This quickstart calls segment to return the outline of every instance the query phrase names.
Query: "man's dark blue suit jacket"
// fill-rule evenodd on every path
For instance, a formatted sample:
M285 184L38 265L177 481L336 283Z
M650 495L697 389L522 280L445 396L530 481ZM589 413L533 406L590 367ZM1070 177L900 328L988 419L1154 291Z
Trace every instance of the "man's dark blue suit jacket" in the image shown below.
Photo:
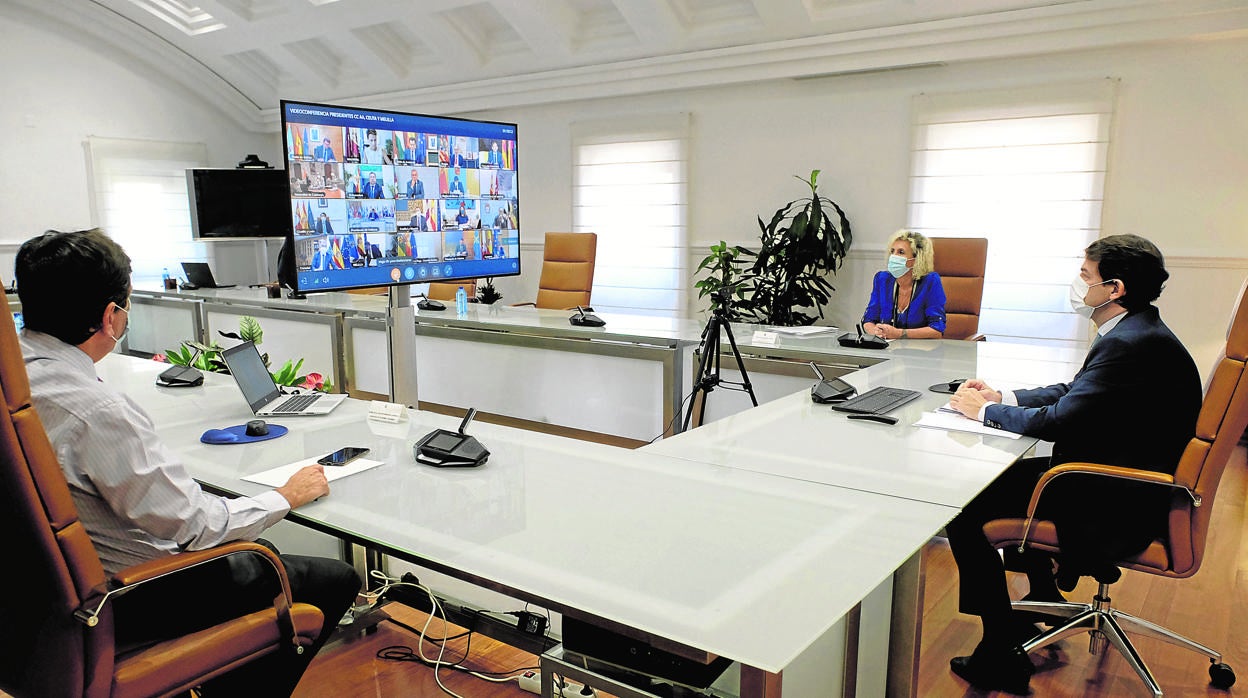
M986 424L1053 442L1052 465L1074 462L1106 464L1173 474L1183 450L1193 436L1203 396L1199 374L1190 354L1160 318L1157 308L1152 306L1129 314L1091 347L1081 369L1070 382L1015 392L1020 406L989 405L985 413ZM1058 477L1046 490L1040 502L1042 515L1056 523L1063 552L1098 560L1113 559L1142 550L1152 538L1164 531L1166 510L1173 490L1083 475Z

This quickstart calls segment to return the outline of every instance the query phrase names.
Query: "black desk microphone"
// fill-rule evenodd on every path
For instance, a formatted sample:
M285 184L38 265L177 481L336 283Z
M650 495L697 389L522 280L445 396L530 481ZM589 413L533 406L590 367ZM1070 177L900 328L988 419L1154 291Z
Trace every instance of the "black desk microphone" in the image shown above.
M570 324L577 326L600 327L605 326L605 321L593 314L585 313L586 309L578 305L576 308L578 314L570 317L569 320ZM587 310L593 311L592 307Z
M887 340L876 336L865 334L862 322L858 322L856 325L857 336L845 333L838 337L838 343L842 346L858 348L883 349L888 346Z
M445 310L445 305L439 301L430 299L424 294L418 294L423 299L417 303L417 308L421 310L436 311L440 311Z

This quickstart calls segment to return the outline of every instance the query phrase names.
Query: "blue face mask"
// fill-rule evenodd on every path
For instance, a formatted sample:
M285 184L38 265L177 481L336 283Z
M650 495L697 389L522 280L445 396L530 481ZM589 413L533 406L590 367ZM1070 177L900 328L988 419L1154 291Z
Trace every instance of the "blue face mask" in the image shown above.
M887 271L896 279L900 278L910 271L907 265L908 259L899 255L889 255L887 266Z

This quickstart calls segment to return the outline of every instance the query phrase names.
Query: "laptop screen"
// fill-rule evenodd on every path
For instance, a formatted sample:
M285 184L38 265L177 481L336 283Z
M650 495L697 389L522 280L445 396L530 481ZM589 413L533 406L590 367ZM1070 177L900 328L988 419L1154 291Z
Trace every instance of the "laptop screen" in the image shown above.
M245 342L223 351L222 356L235 380L253 412L257 411L280 396L280 390L272 378L254 344L250 342Z
M211 288L217 285L208 264L201 262L183 262L182 265L188 281L193 284L202 288Z

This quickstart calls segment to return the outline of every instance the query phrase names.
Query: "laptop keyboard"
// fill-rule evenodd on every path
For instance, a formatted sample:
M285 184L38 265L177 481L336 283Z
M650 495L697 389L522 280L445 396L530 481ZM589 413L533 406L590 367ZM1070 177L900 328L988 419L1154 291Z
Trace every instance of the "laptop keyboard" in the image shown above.
M857 397L832 405L833 410L863 414L885 414L899 406L919 397L921 393L913 390L885 387L877 387Z
M309 393L292 396L271 411L278 413L294 413L301 412L308 408L313 403L321 397L321 393Z

